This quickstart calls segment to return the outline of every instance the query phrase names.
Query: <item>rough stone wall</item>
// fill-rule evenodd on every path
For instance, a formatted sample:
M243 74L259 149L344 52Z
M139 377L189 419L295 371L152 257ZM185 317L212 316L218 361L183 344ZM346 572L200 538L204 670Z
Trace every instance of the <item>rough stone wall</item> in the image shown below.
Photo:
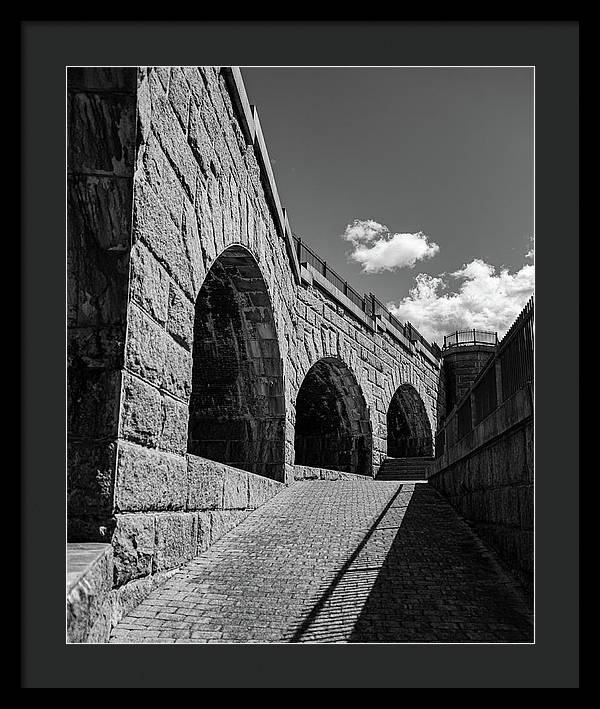
M116 586L143 584L197 554L252 509L299 475L294 465L295 406L298 391L309 369L324 356L338 358L354 376L368 407L373 439L373 473L386 454L386 412L397 387L410 382L422 397L432 430L435 425L440 368L411 345L403 346L387 332L370 328L315 285L299 284L294 277L293 260L281 229L281 209L269 183L269 165L259 138L253 143L244 131L223 74L214 66L134 69L135 88L128 72L127 117L136 106L134 127L129 129L128 155L135 135L135 157L121 184L131 186L132 219L131 228L119 249L118 305L120 330L110 342L120 343L114 396L106 398L113 407L111 463L103 504L112 514ZM264 283L272 320L268 326L277 338L283 376L284 432L284 460L277 464L277 470L259 471L279 482L194 456L188 449L188 426L192 391L195 306L209 271L228 247L242 248L256 265ZM130 122L116 122L117 135ZM82 211L79 204L71 204L70 212ZM77 459L69 468L79 474ZM112 145L104 130L102 140ZM106 207L98 210L106 220Z
M68 513L69 535L72 540L108 540L100 533L101 527L110 530L112 513L116 446L127 312L128 278L135 140L136 69L76 69L68 70L68 258Z
M534 437L532 388L528 385L516 392L460 440L456 440L455 415L446 422L447 445L443 455L436 459L429 482L442 492L456 510L471 523L479 536L495 548L528 590L532 590L533 578Z

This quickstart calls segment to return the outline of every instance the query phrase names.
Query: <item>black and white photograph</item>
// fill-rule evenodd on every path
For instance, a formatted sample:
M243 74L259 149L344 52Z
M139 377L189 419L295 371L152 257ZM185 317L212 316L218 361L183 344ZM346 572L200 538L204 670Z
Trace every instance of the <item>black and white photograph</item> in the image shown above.
M21 511L20 546L21 688L337 688L579 688L579 21L267 21L258 20L20 21L21 235Z
M87 66L67 68L68 312L68 467L67 638L69 643L531 643L534 639L534 67L387 67Z

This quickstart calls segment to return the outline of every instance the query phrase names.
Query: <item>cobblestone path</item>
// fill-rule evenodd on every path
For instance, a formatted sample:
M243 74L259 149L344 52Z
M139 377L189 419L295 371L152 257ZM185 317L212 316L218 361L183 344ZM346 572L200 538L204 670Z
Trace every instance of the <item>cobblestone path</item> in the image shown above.
M155 591L114 629L111 643L343 642L533 642L532 617L518 588L504 572L495 557L435 490L426 484L367 481L327 481L296 483L275 497Z

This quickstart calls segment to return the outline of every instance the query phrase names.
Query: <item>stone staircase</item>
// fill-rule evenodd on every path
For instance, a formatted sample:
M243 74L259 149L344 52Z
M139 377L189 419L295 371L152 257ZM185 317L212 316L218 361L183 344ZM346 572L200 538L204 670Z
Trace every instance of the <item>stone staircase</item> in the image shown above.
M396 458L387 457L382 463L375 477L376 480L388 480L408 481L427 480L429 468L434 460L434 457L418 457Z

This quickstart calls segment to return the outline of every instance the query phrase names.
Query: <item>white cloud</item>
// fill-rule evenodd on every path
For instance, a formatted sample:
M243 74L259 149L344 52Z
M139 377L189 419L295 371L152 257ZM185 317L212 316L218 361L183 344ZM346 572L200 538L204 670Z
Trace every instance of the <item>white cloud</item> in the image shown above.
M534 291L534 265L526 264L512 274L506 267L498 268L478 258L452 273L432 276L422 273L416 276L416 283L407 296L396 305L389 303L388 308L402 322L409 321L428 339L443 344L443 336L459 329L478 329L498 332L500 338L510 326ZM453 280L454 289L450 290L450 285Z
M427 236L423 232L411 233L391 233L387 227L372 220L356 220L348 224L342 237L351 243L353 248L350 258L360 264L364 272L371 273L377 273L387 270L391 271L401 268L414 266L417 261L433 257L439 250L438 245L429 241Z

